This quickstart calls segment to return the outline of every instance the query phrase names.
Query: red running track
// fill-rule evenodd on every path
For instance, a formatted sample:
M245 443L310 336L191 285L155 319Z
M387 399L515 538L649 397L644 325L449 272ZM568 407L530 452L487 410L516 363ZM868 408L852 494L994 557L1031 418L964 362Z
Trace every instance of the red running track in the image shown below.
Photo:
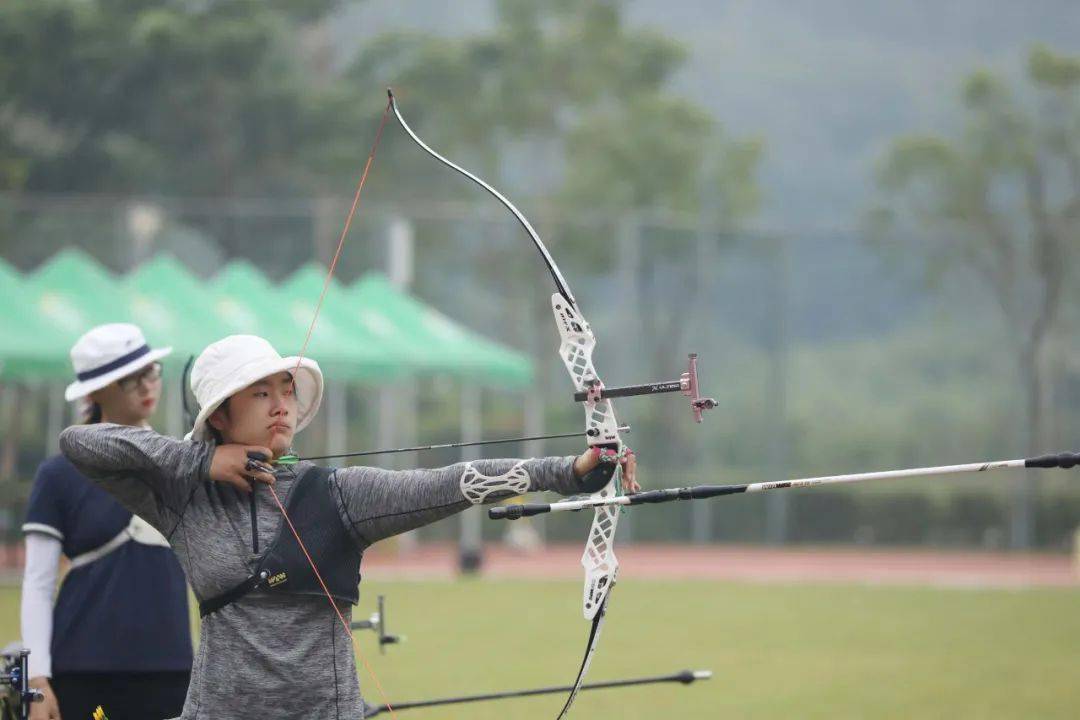
M615 548L620 562L620 579L697 579L781 583L804 583L808 582L925 585L951 587L1080 587L1080 566L1068 555L899 549L895 550L815 547L782 549L732 545L704 546L637 544ZM580 558L583 547L579 545L556 545L532 554L517 553L501 546L491 545L485 547L482 575L495 578L578 579L581 573ZM376 547L365 556L363 568L366 577L386 579L449 578L457 574L457 550L452 544L428 544L400 554L392 547Z
M775 548L733 545L696 546L651 544L633 544L615 548L620 562L620 579L697 579L771 583L844 583L926 585L944 587L1080 587L1080 562L1066 555L1048 554L897 549L893 550L825 547ZM497 544L485 546L483 576L498 578L576 580L581 577L581 545L555 545L531 554L515 552ZM392 542L376 546L364 556L363 575L377 579L410 579L451 578L457 575L457 549L452 543L426 544L401 554ZM20 544L0 547L0 582L17 584L21 578L22 548Z

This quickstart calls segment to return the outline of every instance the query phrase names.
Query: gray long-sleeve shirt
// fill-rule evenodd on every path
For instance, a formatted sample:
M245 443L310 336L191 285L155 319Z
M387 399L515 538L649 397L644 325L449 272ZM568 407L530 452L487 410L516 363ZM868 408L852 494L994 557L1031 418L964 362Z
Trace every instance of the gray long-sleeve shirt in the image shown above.
M255 592L203 619L187 700L179 720L262 718L305 718L355 720L363 716L353 647L326 597L263 594ZM229 486L208 480L214 444L181 442L146 429L100 423L68 428L60 437L61 450L82 472L169 538L198 600L205 600L229 589L253 573L258 555L253 554L249 498ZM331 476L338 513L353 537L358 554L379 540L432 523L470 507L459 486L466 464L428 470L394 471L368 467L341 468ZM550 490L569 495L581 491L568 457L525 460L531 491ZM265 487L256 491L256 516L260 549L265 549L275 536L283 517ZM305 463L275 470L277 495L286 503L296 477L305 469ZM519 460L481 460L471 463L474 469L487 476L502 475ZM491 501L512 493L492 493ZM347 620L352 607L343 607Z

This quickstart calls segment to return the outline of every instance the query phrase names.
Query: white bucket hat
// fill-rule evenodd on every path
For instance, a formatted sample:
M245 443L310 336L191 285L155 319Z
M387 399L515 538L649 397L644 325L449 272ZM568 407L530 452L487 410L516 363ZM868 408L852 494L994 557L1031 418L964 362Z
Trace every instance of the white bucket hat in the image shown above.
M283 371L292 372L297 396L297 433L308 425L320 406L323 392L323 376L317 363L309 358L283 357L263 338L251 335L232 335L211 344L198 356L191 369L190 386L200 409L192 429L184 439L200 441L210 440L211 436L206 422L210 415L229 397L257 381Z
M153 349L149 347L141 330L136 325L125 323L113 323L94 327L79 338L69 352L77 379L65 389L65 399L70 402L80 399L172 353L172 347Z

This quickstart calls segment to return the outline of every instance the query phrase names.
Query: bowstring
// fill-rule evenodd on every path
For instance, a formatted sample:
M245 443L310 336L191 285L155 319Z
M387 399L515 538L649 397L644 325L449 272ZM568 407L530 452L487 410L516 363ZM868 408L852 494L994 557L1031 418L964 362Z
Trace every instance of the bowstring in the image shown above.
M389 101L384 110L373 145L366 162L355 192L353 200L340 235L336 250L328 269L312 320L308 328L304 341L297 359L296 371L298 371L313 333L316 324L326 295L328 291L354 217L360 204L361 194L374 160L381 136L389 115L390 107Z
M384 128L388 119L391 106L389 101L381 117L374 141L355 191L353 200L345 221L334 255L329 267L314 313L299 354L293 374L293 391L295 396L295 381L318 319L320 311L332 281L334 272L343 250L344 244L359 206L363 188L369 175ZM349 638L356 655L361 661L366 671L374 682L381 699L391 716L396 720L396 714L378 677L366 657L361 651L348 623L331 594L318 569L273 487L268 485L269 490L283 517L306 558L324 593Z

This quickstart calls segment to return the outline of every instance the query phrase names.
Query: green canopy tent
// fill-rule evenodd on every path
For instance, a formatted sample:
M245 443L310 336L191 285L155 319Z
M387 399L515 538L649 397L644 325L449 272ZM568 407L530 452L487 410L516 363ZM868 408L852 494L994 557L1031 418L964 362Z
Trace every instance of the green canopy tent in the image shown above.
M229 327L215 311L204 284L191 275L183 265L169 254L158 256L137 268L125 278L124 285L129 296L131 315L139 326L176 350L168 359L176 364L185 362L188 357L199 354L209 343L240 330Z
M120 281L92 258L79 250L65 248L25 279L33 302L41 315L48 319L69 344L95 325L110 322L131 322L129 299Z
M282 354L292 354L294 344L298 350L300 340L290 333L295 329L291 322L280 316L279 303L276 292L268 279L247 261L237 260L231 262L215 275L203 288L218 319L236 334L253 334L268 339Z
M93 326L110 322L131 322L129 299L119 280L86 254L74 249L65 249L23 280L27 297L41 323L40 333L48 335L66 348L70 348L78 338ZM53 381L48 387L45 437L47 452L55 452L58 435L65 422L63 382L71 379L72 372L66 350L57 353L53 362L42 362L33 372L34 376Z
M416 338L409 336L396 327L386 324L381 325L364 323L358 315L357 303L335 279L331 279L319 316L319 325L326 323L337 332L349 334L367 348L376 350L391 360L395 368L394 376L414 375L431 371L440 361L437 349L426 346ZM316 304L326 281L326 269L317 263L309 263L295 272L283 282L279 289L294 309L302 318L305 314L310 318L314 313Z
M436 369L463 378L468 378L515 388L528 386L533 381L533 365L529 358L481 336L463 327L397 288L384 275L373 273L364 276L350 287L346 295L353 297L356 317L365 325L388 327L414 344L431 349L442 362Z
M59 376L66 377L70 375L68 356L69 346L54 332L49 331L46 320L37 316L37 308L29 301L25 279L12 267L0 260L0 304L4 309L0 335L0 379L42 379Z
M318 290L312 294L306 280L276 289L265 276L246 261L234 261L225 267L214 279L211 286L216 295L215 304L222 316L251 323L252 328L249 332L263 336L284 355L294 355L300 352L314 316L322 285L320 280ZM373 341L367 333L340 320L335 310L326 308L338 298L331 296L325 302L304 353L315 360L341 380L376 381L392 377L403 372L399 359Z
M132 322L128 296L118 279L85 253L74 249L65 249L23 280L26 298L33 310L35 322L40 322L38 333L49 338L49 348L57 354L50 359L43 358L36 374L47 377L68 378L71 373L67 352L77 339L93 326L109 322Z
M325 280L325 270L314 262L300 269L277 288L247 261L230 262L209 284L197 279L173 256L162 255L141 266L121 281L83 252L67 248L25 279L9 267L0 268L0 295L9 309L0 342L0 374L8 377L65 378L70 374L68 351L73 342L90 327L107 322L135 322L153 344L174 346L176 362L201 351L207 344L228 334L250 333L266 337L284 354L297 354L303 344ZM528 359L465 329L394 287L385 277L373 273L346 290L332 280L307 352L344 380L377 381L414 374L439 374L478 379L516 388L532 381L532 366Z

